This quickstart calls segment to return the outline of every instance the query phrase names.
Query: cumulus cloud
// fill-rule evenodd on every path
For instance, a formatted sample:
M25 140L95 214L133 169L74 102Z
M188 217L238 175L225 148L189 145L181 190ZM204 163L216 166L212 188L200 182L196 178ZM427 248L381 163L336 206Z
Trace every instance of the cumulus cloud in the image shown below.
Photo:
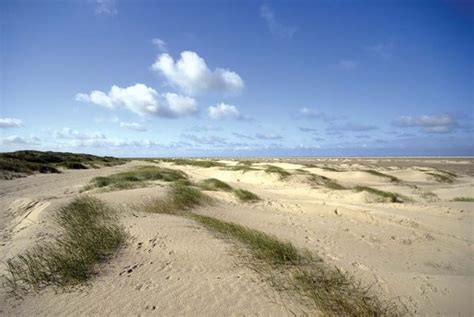
M101 15L114 15L118 13L118 11L116 7L116 1L114 0L95 0L96 5L95 12L96 14Z
M416 117L410 116L403 116L397 119L394 123L395 126L406 128L417 127L422 129L422 131L429 133L446 133L450 132L456 128L458 124L454 117L449 115L445 115L433 116L424 115Z
M344 70L352 70L358 67L358 63L356 61L352 60L348 60L344 59L345 60L340 60L338 64L339 68L343 69Z
M86 140L97 140L106 139L106 136L102 133L97 132L89 133L83 133L71 128L66 127L62 129L57 131L54 131L53 134L56 138L63 139L67 139Z
M120 127L132 130L139 131L146 131L147 129L147 128L136 122L120 122Z
M274 134L270 134L258 133L254 136L258 139L267 140L276 140L283 139L283 137L279 135Z
M168 49L167 43L163 40L159 38L155 38L153 39L152 40L152 44L160 51L166 52Z
M193 114L197 111L197 103L193 98L179 95L172 93L167 93L160 95L154 89L142 84L138 83L134 85L124 88L119 87L114 85L107 94L101 91L95 90L88 94L80 93L76 95L76 100L82 102L87 102L99 105L111 109L122 107L127 109L139 115L153 115L161 117L173 118Z
M183 51L180 55L180 59L175 62L169 54L165 53L159 55L151 69L163 75L170 84L179 88L191 95L209 92L226 92L235 93L242 90L244 86L244 82L238 74L230 70L217 68L213 71L209 69L204 59L200 57L197 53L190 51Z
M210 106L208 109L208 115L213 119L239 119L241 116L239 111L235 106L223 103L220 103L215 106Z
M296 32L298 28L294 26L288 26L284 25L277 21L275 14L272 8L267 5L262 5L260 8L260 16L265 22L268 28L273 35L283 38L291 38Z
M22 120L14 118L7 118L9 117L1 118L0 116L0 128L17 128L22 126L23 125Z

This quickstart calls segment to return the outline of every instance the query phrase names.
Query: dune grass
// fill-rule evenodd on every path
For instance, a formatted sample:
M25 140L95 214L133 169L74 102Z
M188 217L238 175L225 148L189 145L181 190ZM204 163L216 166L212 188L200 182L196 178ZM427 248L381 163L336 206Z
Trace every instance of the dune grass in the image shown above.
M289 290L291 295L312 302L318 310L329 316L362 316L399 315L397 307L389 303L383 302L370 292L369 288L363 286L352 277L325 263L316 255L306 250L301 251L288 241L281 241L276 237L241 225L194 213L189 209L195 206L204 204L207 198L200 195L197 189L191 189L191 198L186 194L182 204L186 209L181 209L173 201L179 197L183 197L179 190L187 191L191 188L174 187L171 193L171 197L153 202L145 207L147 212L162 213L183 216L196 221L221 237L234 242L248 252L249 256L245 258L247 263L264 277L268 279L272 286L279 290Z
M474 202L474 197L457 197L453 199L450 201L463 202Z
M87 154L83 154L63 152L48 152L25 150L27 151L20 151L4 153L0 153L0 178L8 179L25 176L37 173L61 173L59 168L72 169L79 169L96 168L102 166L109 166L126 163L126 160L112 157L101 157Z
M290 173L284 169L283 168L272 165L268 165L265 170L266 173L275 173L279 175L280 177L280 179L284 179L290 176L292 174Z
M260 200L260 197L257 195L247 190L241 189L236 189L234 190L233 191L234 194L240 201L245 202L255 202Z
M347 189L347 188L343 186L336 182L336 181L324 176L315 174L311 174L308 179L312 185L317 185L326 187L330 189L337 190L343 190Z
M408 200L408 198L396 193L379 190L371 187L365 186L356 186L352 189L357 192L361 192L364 191L378 196L382 198L391 202L398 203L403 203L403 202Z
M371 170L363 170L366 172L373 175L385 178L390 180L390 182L392 182L396 183L400 182L400 179L394 176L379 172L375 170L369 169Z
M225 170L238 171L243 171L244 173L250 171L255 171L259 170L248 165L235 165L233 166L225 166L224 168Z
M85 281L97 272L97 264L104 261L113 254L125 241L127 236L123 228L119 225L114 210L98 199L87 196L83 196L76 199L56 212L55 221L60 230L60 234L51 242L39 244L20 255L6 261L7 268L6 285L11 292L17 295L23 291L38 290L50 285L58 287L72 286Z
M88 190L96 188L106 188L112 190L116 190L141 187L147 186L147 182L159 180L167 182L182 181L186 181L187 177L185 173L179 170L158 167L156 166L141 166L129 171L118 173L103 177L97 177L91 180L90 184L88 184L83 190Z
M198 187L204 190L213 191L232 191L233 187L224 182L218 179L214 178L209 178L202 181L198 184Z
M186 165L200 167L204 168L217 167L225 166L225 164L218 162L210 160L196 159L161 159L161 161L172 163L176 165Z
M316 166L316 167L327 171L336 172L340 172L342 171L333 167L326 166L322 165L324 166Z
M254 162L249 160L241 160L239 161L238 162L239 165L251 166Z
M453 183L454 181L454 177L448 174L443 174L432 172L426 172L426 174L427 174L434 177L437 182L444 183Z

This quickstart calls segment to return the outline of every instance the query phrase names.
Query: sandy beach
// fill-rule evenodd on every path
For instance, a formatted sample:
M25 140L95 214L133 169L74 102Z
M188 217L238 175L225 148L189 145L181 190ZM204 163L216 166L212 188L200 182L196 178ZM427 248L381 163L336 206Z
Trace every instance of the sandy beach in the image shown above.
M222 166L205 168L160 161L132 161L123 165L85 170L67 170L60 174L44 174L0 181L0 259L4 261L57 234L51 218L54 211L79 195L92 178L127 171L143 164L183 170L193 182L214 178L256 194L262 199L254 203L241 203L230 192L204 191L213 198L214 203L196 208L195 213L246 226L289 241L299 248L315 252L327 263L351 274L383 299L395 302L409 315L434 316L473 316L474 263L473 202L457 201L461 197L474 197L474 167L472 158L411 159L407 158L335 159L302 158L298 159L251 159L251 170L231 170L240 163L236 160L219 160ZM144 213L140 206L143 202L166 196L168 184L157 181L148 187L110 191L86 191L120 210L120 220L130 237L119 253L101 266L98 274L85 284L66 291L49 288L16 299L8 295L3 287L0 293L0 314L5 316L22 315L79 315L286 316L313 316L319 314L318 310L292 295L276 289L243 261L232 243L219 237L192 220L171 215ZM355 191L357 185L397 194L404 201L394 202L367 190ZM338 190L308 180L308 175L319 175L336 182L346 189ZM286 177L264 171L269 163L289 173ZM455 175L451 183L434 176L439 174L448 176ZM1 266L0 274L7 274L5 266Z

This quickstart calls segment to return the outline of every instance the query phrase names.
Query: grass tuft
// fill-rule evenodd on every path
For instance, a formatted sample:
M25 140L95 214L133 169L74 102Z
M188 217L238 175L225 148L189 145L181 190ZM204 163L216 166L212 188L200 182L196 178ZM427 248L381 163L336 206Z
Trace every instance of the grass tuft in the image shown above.
M253 193L249 191L242 189L236 189L234 190L233 191L234 194L240 201L245 202L255 202L260 200L260 197Z
M233 188L231 186L224 182L218 179L214 178L210 178L202 181L198 185L201 189L211 191L231 191Z
M6 284L12 293L18 295L23 291L38 290L50 285L62 287L75 285L85 281L96 273L96 264L103 262L109 257L125 242L126 234L123 228L119 225L113 210L100 200L92 197L85 196L76 199L67 205L59 209L55 215L55 221L60 229L61 234L51 242L38 245L18 256L7 260L7 269Z
M335 190L343 190L347 189L347 188L341 185L334 180L331 179L324 176L315 174L311 174L308 179L309 179L309 182L313 185L317 185L326 187Z
M402 203L408 199L405 197L396 193L379 190L371 187L365 186L356 186L352 189L357 192L361 192L363 191L368 192L388 200L391 202L398 203Z
M222 163L210 160L194 159L161 159L161 161L172 163L176 165L187 165L205 168L216 167L220 167L225 165Z
M396 183L400 182L400 179L394 176L379 172L375 170L365 170L365 172L366 172L373 175L389 179L392 182Z
M474 202L474 197L457 197L453 199L450 201L463 202Z
M130 171L114 174L104 177L96 177L83 189L86 190L108 187L110 189L116 190L141 187L146 186L148 181L154 181L159 180L167 182L183 181L187 181L187 177L185 173L179 170L170 169L153 166L142 166Z
M280 179L282 179L286 178L292 174L290 173L284 169L283 168L271 165L268 165L265 170L266 173L275 173L279 175L280 177Z
M153 213L172 214L178 215L181 214L187 210L206 203L211 201L210 197L204 194L198 189L194 187L174 183L171 188L170 195L164 199L159 199L145 204L145 211Z
M234 166L228 166L224 167L225 170L236 171L243 171L244 173L250 171L255 171L259 169L257 169L247 165L236 165Z
M454 177L448 174L443 174L431 172L426 172L426 174L433 176L437 182L448 183L453 183L454 181Z

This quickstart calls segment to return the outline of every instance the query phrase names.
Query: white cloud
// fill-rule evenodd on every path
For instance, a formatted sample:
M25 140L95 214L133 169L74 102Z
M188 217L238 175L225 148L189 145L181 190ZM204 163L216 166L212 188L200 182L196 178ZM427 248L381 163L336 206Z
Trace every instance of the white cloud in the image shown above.
M353 70L357 68L358 67L358 63L356 61L352 60L348 60L344 59L346 60L340 60L338 64L339 68L343 69L344 70Z
M257 133L255 136L256 138L266 140L276 140L283 139L283 137L279 135L271 134Z
M77 101L93 103L110 109L114 109L119 107L123 107L139 115L153 115L163 117L173 118L186 115L191 115L197 111L197 102L192 98L171 93L167 93L160 95L154 89L142 84L138 83L127 88L123 88L113 85L108 94L101 91L94 90L89 94L80 93L75 96Z
M56 138L65 139L87 140L91 140L106 139L106 136L103 134L98 132L88 133L82 133L76 130L66 127L61 130L57 131L53 133Z
M101 15L99 14L108 15L114 15L118 13L117 9L116 8L116 1L114 0L95 0L96 5L95 12L96 14Z
M310 108L305 107L298 109L298 114L296 114L300 117L311 118L322 118L324 117L324 113L321 112Z
M13 136L9 136L2 139L2 144L5 145L11 146L18 145L35 145L40 144L40 140L36 137L33 137L29 139L24 138L16 135L11 135Z
M239 119L241 116L239 111L235 106L223 103L220 103L215 106L211 106L208 108L208 112L209 116L213 119Z
M197 112L197 102L192 97L183 96L173 93L165 93L164 96L168 105L169 111L169 116L184 116L193 114Z
M187 93L194 95L195 94L210 92L228 92L235 93L240 91L244 88L244 83L240 76L236 73L227 69L217 68L213 71L209 69L204 59L200 57L197 53L190 51L183 51L180 55L180 59L175 62L173 58L168 53L160 54L151 68L152 70L162 74L170 84L178 87Z
M445 115L433 116L424 115L419 117L407 116L403 116L397 119L394 123L396 126L403 127L420 127L424 132L433 133L447 133L451 131L458 126L457 121L453 117L449 115Z
M17 128L22 126L22 120L14 118L6 118L8 117L2 118L0 116L0 128Z
M260 8L260 15L264 20L268 28L273 35L278 36L284 38L290 38L294 35L298 28L294 26L286 26L282 24L277 21L273 9L266 5L262 5Z
M377 43L367 48L372 54L380 58L387 60L391 58L392 56L393 44L391 43Z
M163 40L159 38L154 38L152 41L152 43L157 49L161 51L166 52L168 49L167 43Z
M146 131L147 129L147 128L136 122L120 122L120 127L132 130L139 131Z

